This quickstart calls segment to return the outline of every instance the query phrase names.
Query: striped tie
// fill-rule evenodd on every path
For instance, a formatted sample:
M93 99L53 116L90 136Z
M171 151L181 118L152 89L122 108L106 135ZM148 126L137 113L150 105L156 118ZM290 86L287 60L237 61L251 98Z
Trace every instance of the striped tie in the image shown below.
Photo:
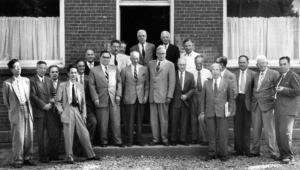
M135 65L134 72L134 77L136 82L136 84L138 80L136 67Z
M107 66L105 66L105 77L107 82L109 82L109 76Z

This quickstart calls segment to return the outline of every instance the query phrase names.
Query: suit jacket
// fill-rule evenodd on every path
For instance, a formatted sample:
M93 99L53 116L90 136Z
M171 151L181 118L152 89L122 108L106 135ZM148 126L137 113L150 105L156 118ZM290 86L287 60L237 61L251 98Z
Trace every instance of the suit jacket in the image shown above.
M147 67L143 66L142 66L139 68L137 78L138 76L138 81L136 82L134 78L134 75L132 74L131 65L122 69L121 74L123 89L123 100L124 104L134 104L138 98L139 103L143 105L143 101L144 97L148 98L149 88L149 76Z
M108 107L109 99L111 100L113 106L117 105L115 101L117 95L118 96L122 97L122 82L119 71L117 67L113 65L108 65L109 82L106 81L105 75L105 71L101 69L103 68L99 65L91 69L89 77L89 85L92 101L99 100L100 106L102 108L104 107Z
M21 108L20 102L19 95L16 95L20 93L19 92L16 80L12 77L4 81L2 89L3 97L3 101L8 110L8 114L9 120L11 123L12 124L16 124L19 122L20 106ZM30 81L29 79L24 77L20 77L20 79L25 90L25 97L27 101L27 104L29 112L30 117L33 122L33 117L31 104L30 99Z
M252 92L254 84L254 81L253 81L256 74L257 73L249 69L247 69L247 72L245 86L245 103L247 111L251 111L251 99L253 92ZM236 77L237 85L237 92L239 92L239 83L240 73L240 69L239 69L234 72L234 73ZM238 100L237 98L236 100Z
M151 43L145 42L147 43L146 45L145 54L145 58L143 58L139 48L138 44L133 46L133 47L130 48L130 52L135 51L139 52L140 54L139 64L144 65L142 66L147 66L149 62L150 61L156 58L155 55L155 45Z
M259 74L256 74L255 78L254 76L254 84L252 101L251 106L251 110L254 111L255 111L256 107L260 107L261 110L265 112L270 110L273 109L274 103L274 98L276 83L279 76L279 73L276 71L269 68L267 70L264 78L259 89L257 89L259 80Z
M213 79L208 80L204 82L203 91L202 89L201 108L201 113L203 112L205 113L205 117L215 117L213 116L221 117L225 117L225 106L226 102L228 102L230 115L231 116L235 115L235 101L233 96L233 92L232 84L229 79L223 77L220 82L220 83L217 94L214 93L213 86Z
M85 69L84 73L85 75L89 75L90 71L90 69L88 65L87 66L87 61L83 62L85 63ZM99 65L101 63L98 61L94 61L94 67Z
M276 116L277 115L297 115L298 113L298 97L300 94L300 79L298 75L293 71L291 70L290 69L282 80L279 85L280 86L284 87L285 88L281 92L277 93L277 97L275 101L275 107L274 107ZM277 81L276 86L279 83L281 76L280 77Z
M235 74L233 74L233 73L226 69L223 75L223 77L228 79L232 82L233 92L234 97L235 99L238 93L237 80Z
M71 98L72 93L70 90L70 81L67 81L60 84L56 95L55 101L55 105L58 111L61 112L62 112L61 117L61 122L64 123L68 123L71 121L70 116L70 106L72 96ZM79 106L79 110L81 115L83 119L86 119L86 107L85 98L84 87L79 83L75 82L76 86L74 87L76 87L75 92L76 90L76 97L78 101Z
M47 77L44 76L44 80L45 82L43 83L40 81L37 75L36 75L31 79L30 86L31 86L30 97L31 100L34 118L44 117L47 112L49 111L44 110L45 105L51 102L52 96L51 86L53 85L51 79Z
M193 94L195 90L195 84L194 75L191 73L187 71L185 72L184 87L182 91L182 86L180 83L179 71L176 71L176 82L174 94L173 99L171 105L174 108L180 108L182 104L185 104L188 108L189 106L189 100L188 100ZM185 95L187 96L187 100L186 101L182 101L181 99L181 95Z
M167 98L173 98L173 92L174 94L176 80L175 75L175 71L174 64L168 60L164 60L162 64L161 62L160 68L157 72L156 70L157 64L157 60L153 60L149 62L148 67L150 78L149 102L161 103L165 103Z
M177 66L177 61L179 57L180 59L180 52L178 47L169 43L169 45L166 52L166 59L172 62L175 66L176 68Z
M54 87L52 79L51 81L52 83L51 87L52 95L51 93L52 98L56 99L55 98L58 90L58 88L60 84L61 82L62 84L62 81L58 79L57 82L57 88ZM54 102L54 107L52 108L52 112L55 113L57 113L58 114L56 106L55 108L55 104Z

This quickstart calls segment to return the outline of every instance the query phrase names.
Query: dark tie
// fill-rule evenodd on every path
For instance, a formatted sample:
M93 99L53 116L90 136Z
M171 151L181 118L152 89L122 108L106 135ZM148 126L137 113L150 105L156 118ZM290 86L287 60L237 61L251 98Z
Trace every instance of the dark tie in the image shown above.
M157 66L156 71L158 72L160 68L160 62L161 64L160 60Z
M142 45L142 55L144 59L145 57L145 51L143 43Z
M183 84L182 86L183 78L183 72L181 70L180 75L180 84L183 90Z
M202 92L202 88L201 75L200 71L198 71L197 84L197 90L198 92Z
M71 102L72 106L76 106L77 102L76 103L76 98L75 91L74 84L73 82L72 89L72 104Z
M242 73L241 77L242 75L241 79L240 90L241 92L245 92L245 82L244 75L244 71L242 71Z
M215 95L217 94L218 90L217 83L217 79L215 79L214 87L214 91Z
M107 66L105 66L105 73L106 81L108 82L109 81L109 77L108 70Z
M283 73L277 85L277 88L279 86L284 77L284 75Z
M117 56L116 54L114 57L114 63L117 67L118 65L118 63L116 58Z
M137 84L138 79L137 74L136 65L134 68L134 78Z

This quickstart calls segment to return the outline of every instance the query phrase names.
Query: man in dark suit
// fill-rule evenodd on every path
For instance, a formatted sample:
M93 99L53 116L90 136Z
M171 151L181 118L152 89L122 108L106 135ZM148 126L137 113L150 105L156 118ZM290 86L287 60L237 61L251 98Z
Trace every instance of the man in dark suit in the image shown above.
M52 108L49 114L46 114L47 120L47 126L49 137L49 141L48 152L49 160L54 160L52 161L59 160L63 160L59 158L59 147L61 134L62 128L62 124L60 120L60 116L55 106L55 98L59 84L63 81L59 80L59 69L57 65L52 65L50 66L49 67L49 73L51 80L51 89L52 95L51 93L52 98L51 100Z
M144 112L144 106L147 101L148 97L149 89L149 79L148 68L139 64L138 65L139 59L139 53L135 51L130 54L132 64L122 69L121 74L123 89L124 93L123 94L123 100L125 108L125 117L127 124L127 129L129 138L127 146L131 148L133 141L133 137L134 121L136 116L136 144L141 146L145 145L142 142L142 127Z
M167 60L165 60L166 50L164 46L159 46L156 51L156 54L158 58L157 60L153 60L149 62L148 67L149 72L150 76L150 89L149 93L150 111L150 121L153 137L153 138L149 145L157 145L161 140L165 146L169 146L168 137L168 113L169 103L170 103L174 93L176 80L175 75L175 68L173 63Z
M297 116L298 112L298 97L300 94L300 79L298 75L294 71L290 70L290 58L286 56L279 58L279 63L281 70L281 75L276 84L275 105L274 109L275 113L275 128L277 143L279 149L280 155L277 159L287 164L293 161L292 142L292 136L295 117Z
M49 161L47 150L48 144L48 134L49 130L47 127L47 114L52 114L52 102L51 104L52 94L51 88L52 86L52 82L50 78L44 76L47 70L47 66L46 62L42 61L38 61L36 71L37 69L37 75L31 78L30 86L31 86L30 98L33 106L34 123L37 134L38 147L40 160L41 162L48 163ZM46 132L47 129L47 134Z
M121 136L120 117L120 102L122 95L122 82L119 71L118 67L113 65L109 65L111 58L111 54L107 51L102 51L100 55L100 62L101 64L91 69L89 77L89 85L91 97L94 104L96 108L96 116L98 124L98 128L100 129L101 147L106 147L108 142L107 137L108 128L109 120L112 127L112 131L113 135L114 143L115 146L123 147L125 146L122 142Z
M167 50L166 53L166 59L170 61L175 65L175 69L177 70L178 69L177 65L177 61L180 56L180 52L178 47L172 44L170 44L170 36L171 36L169 32L167 31L163 31L161 34L161 39L163 43L163 47L164 45Z
M183 58L179 58L177 64L179 69L176 73L176 82L174 94L173 99L171 103L171 109L170 116L172 120L171 121L171 140L170 144L173 146L176 146L178 139L177 141L178 135L178 124L179 120L181 121L180 126L180 137L179 144L185 145L188 146L187 137L188 120L190 113L190 103L189 101L193 94L195 90L195 83L193 74L185 70L187 64L185 59Z
M86 103L86 110L87 116L86 125L89 132L91 144L92 144L93 147L93 141L95 132L97 125L97 120L95 114L95 107L93 102L91 98L89 87L89 76L84 74L85 68L85 64L83 60L79 60L75 63L76 65L78 70L78 74L76 80L79 83L84 86L85 95Z
M274 99L276 83L279 76L278 72L269 68L267 68L268 62L266 57L260 54L256 59L259 72L254 78L254 85L252 101L251 106L252 113L254 117L253 120L253 149L252 147L253 156L260 156L260 142L262 135L262 127L264 127L265 137L267 144L268 151L272 159L276 159L275 142L275 126L273 109L274 107Z
M155 56L155 48L154 44L146 42L147 38L147 35L145 30L139 30L137 33L137 37L139 41L139 43L130 48L130 52L135 51L139 52L140 53L140 57L139 64L144 65L142 66L147 66L149 61L153 60Z
M85 60L86 58L85 65L85 69L84 73L85 75L89 75L90 69L98 65L99 65L99 61L95 61L95 53L93 49L87 49L85 52Z
M242 55L239 58L238 65L239 63L239 69L234 72L235 75L237 79L238 94L236 100L236 114L234 118L234 136L236 153L235 154L236 156L241 155L251 156L250 151L250 146L251 126L252 122L251 107L251 101L253 86L253 80L256 73L248 68L249 60L248 56Z
M211 70L213 78L205 82L203 87L202 94L202 98L201 103L202 101L201 113L205 113L206 124L207 126L209 143L208 154L205 159L205 161L211 160L216 158L217 152L217 146L219 147L219 153L221 161L228 161L228 116L234 115L235 111L234 104L234 99L232 89L232 84L229 79L220 76L221 74L221 67L218 63L211 64ZM218 137L218 145L215 143ZM226 104L228 107L227 109Z

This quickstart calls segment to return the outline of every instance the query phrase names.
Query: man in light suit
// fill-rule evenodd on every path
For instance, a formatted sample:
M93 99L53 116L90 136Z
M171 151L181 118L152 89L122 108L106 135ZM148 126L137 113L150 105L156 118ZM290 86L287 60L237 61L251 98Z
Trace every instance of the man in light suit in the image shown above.
M139 52L140 53L140 57L139 64L144 65L142 66L147 66L149 61L153 60L155 56L155 45L151 43L146 42L147 38L147 34L145 30L139 30L137 33L137 37L139 41L139 43L130 48L130 52L135 51Z
M4 104L8 110L8 114L9 120L11 124L12 138L12 147L14 163L14 168L22 168L22 165L29 165L36 166L35 162L32 161L33 147L33 117L31 105L29 98L30 88L30 83L29 79L21 76L21 65L17 59L12 59L7 63L9 70L13 73L13 77L10 78L4 81L2 89L3 96L3 100Z
M112 65L114 65L118 67L119 71L120 71L125 67L130 65L131 63L130 57L126 55L121 54L119 53L120 45L120 41L118 40L112 40L110 44L111 46L111 56L112 56L109 64Z
M123 89L124 93L123 94L123 100L125 107L125 117L127 124L129 140L126 146L131 147L133 142L133 137L134 121L136 116L136 145L144 146L142 139L142 127L144 112L144 106L147 101L148 97L149 89L149 76L147 67L138 64L139 60L139 52L134 51L130 53L131 59L131 65L126 67L122 69L121 74Z
M72 164L76 163L74 161L72 148L75 130L76 127L76 132L79 137L80 142L87 156L87 160L100 160L100 158L96 156L93 150L89 139L90 139L88 131L85 126L86 122L86 105L84 88L81 84L76 82L77 74L77 65L70 65L67 70L68 72L69 80L60 84L56 95L55 102L58 111L61 116L61 121L63 124L63 129L65 146L66 158L66 163Z
M121 137L120 116L120 102L122 95L122 82L119 71L117 67L113 65L109 65L111 58L111 54L107 51L102 51L100 55L100 65L95 67L90 71L89 80L89 85L91 97L94 104L96 108L96 116L98 124L98 128L100 129L101 147L106 147L108 142L107 137L108 126L109 120L112 127L113 138L115 146L124 147Z
M216 158L217 151L219 147L219 153L221 161L228 161L228 149L227 151L228 143L228 116L234 115L235 111L234 104L234 99L232 89L232 84L228 78L221 77L221 67L218 63L211 64L211 70L213 78L205 82L203 86L201 104L202 102L201 113L205 113L206 124L207 126L209 143L208 154L205 159L205 161L211 160ZM217 137L219 139L217 146L216 142ZM227 109L230 115L226 114ZM224 106L228 104L228 108Z
M171 36L169 32L167 31L163 31L161 34L161 40L163 43L163 47L164 45L167 50L166 55L166 59L172 62L175 66L175 67L177 71L177 61L180 56L180 52L178 47L172 44L170 44L170 36Z
M31 86L30 98L31 100L34 118L34 124L36 128L37 136L38 146L40 161L44 163L48 163L49 159L47 151L48 145L49 140L48 135L49 130L47 126L47 114L51 114L52 112L52 105L51 101L52 97L52 82L50 78L44 76L47 70L47 66L46 62L42 61L38 61L37 64L37 75L31 78L30 86Z
M196 56L201 55L198 53L194 52L193 47L194 45L192 40L190 39L186 39L183 41L183 45L185 52L180 55L181 58L185 58L187 62L186 70L190 72L191 72L195 69L195 65L194 63Z
M274 99L276 83L279 76L278 72L269 68L267 68L268 62L266 57L260 54L256 59L259 72L254 78L254 84L253 95L252 99L251 108L253 116L253 149L252 147L253 156L260 156L260 142L262 134L262 127L264 127L265 135L265 139L267 143L267 148L270 155L272 159L276 159L275 144L275 126L273 109L274 105Z
M252 124L251 105L251 101L253 86L253 80L256 73L248 68L249 60L248 56L242 55L239 58L239 69L234 72L235 75L237 79L238 94L236 100L236 114L234 118L234 136L236 153L235 154L236 156L245 154L246 156L251 157L250 150L251 125Z
M180 137L179 144L185 145L188 146L189 144L187 140L188 116L189 118L190 110L190 103L189 101L193 94L195 89L195 86L194 77L192 73L185 71L186 65L186 60L182 58L179 58L177 64L179 69L176 73L176 82L174 94L173 99L171 105L171 109L170 116L172 120L171 121L171 140L170 144L173 146L177 146L178 130L178 124L179 120L181 121L180 126Z
M176 80L175 75L175 69L173 63L165 59L166 54L166 50L164 46L159 46L156 50L156 54L158 58L157 60L153 60L149 62L148 67L149 72L150 76L150 89L149 93L150 111L150 121L152 132L153 138L149 145L157 145L161 139L164 145L169 147L168 136L168 108L174 93Z
M293 156L292 147L292 136L295 117L297 116L298 112L298 97L300 94L300 79L298 75L294 71L290 70L290 58L286 56L279 58L279 63L281 70L281 75L276 84L275 105L274 109L275 113L275 129L276 133L277 143L279 150L280 156L276 159L288 164L294 160Z
M95 61L95 51L92 49L87 49L85 52L85 60L86 58L85 65L85 69L84 73L85 75L89 75L90 69L98 65L99 65L99 61Z

